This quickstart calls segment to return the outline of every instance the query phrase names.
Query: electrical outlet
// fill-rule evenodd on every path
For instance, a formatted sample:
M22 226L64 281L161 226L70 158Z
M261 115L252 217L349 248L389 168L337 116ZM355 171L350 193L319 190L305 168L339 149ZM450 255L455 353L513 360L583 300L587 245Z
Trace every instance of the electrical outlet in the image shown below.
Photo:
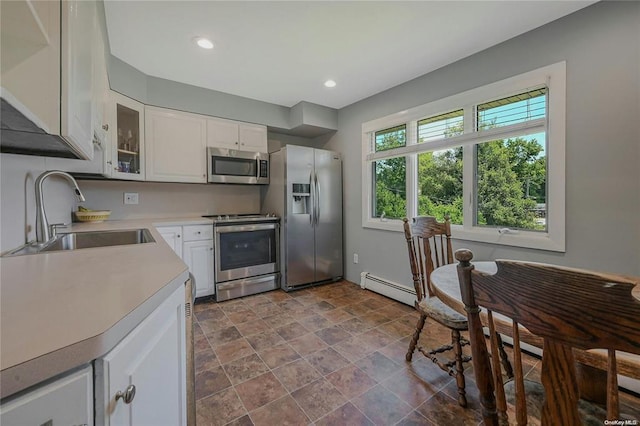
M358 264L359 260L359 257L357 253L354 253L353 256L353 262L354 264Z
M124 204L138 204L139 200L138 195L138 193L124 193Z

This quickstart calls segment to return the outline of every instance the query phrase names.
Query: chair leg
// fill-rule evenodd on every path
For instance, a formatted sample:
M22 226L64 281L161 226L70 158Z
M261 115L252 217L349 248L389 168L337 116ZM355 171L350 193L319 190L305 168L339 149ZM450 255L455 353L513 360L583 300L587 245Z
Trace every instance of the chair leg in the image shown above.
M421 315L417 323L415 332L414 333L407 353L405 358L407 362L411 362L413 353L414 353L421 332L424 326L426 319L426 315Z
M465 388L465 384L464 369L462 357L462 348L460 340L461 336L459 330L452 330L452 342L455 356L456 382L458 389L458 402L460 406L466 408L467 406L467 402Z

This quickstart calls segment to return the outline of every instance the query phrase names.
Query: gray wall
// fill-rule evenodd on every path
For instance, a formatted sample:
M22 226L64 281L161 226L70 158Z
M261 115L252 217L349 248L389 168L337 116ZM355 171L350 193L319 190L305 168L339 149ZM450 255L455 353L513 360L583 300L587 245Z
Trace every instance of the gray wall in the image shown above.
M289 144L319 148L322 146L315 141L317 140L297 136L284 134L269 132L268 135L268 152L274 152Z
M173 109L241 121L265 125L271 128L295 132L297 128L311 125L324 133L336 130L337 110L327 107L306 102L301 102L291 108L190 85L146 75L130 65L111 55L107 55L109 83L111 89L147 105Z
M339 110L338 130L324 147L343 152L344 164L345 260L347 279L358 282L360 272L366 271L408 286L412 284L404 239L401 233L362 228L361 126L364 122L560 61L567 61L566 202L566 254L455 240L454 249L464 247L472 249L476 259L512 258L554 263L636 275L640 275L640 80L640 2L601 2L511 40ZM359 264L352 264L352 253L359 253Z
M19 246L30 240L35 239L35 181L39 174L46 170L45 157L28 156L9 154L0 154L0 193L1 197L0 210L0 252ZM48 219L50 223L66 223L71 221L71 211L76 209L76 198L67 181L58 177L51 177L44 182L44 201Z

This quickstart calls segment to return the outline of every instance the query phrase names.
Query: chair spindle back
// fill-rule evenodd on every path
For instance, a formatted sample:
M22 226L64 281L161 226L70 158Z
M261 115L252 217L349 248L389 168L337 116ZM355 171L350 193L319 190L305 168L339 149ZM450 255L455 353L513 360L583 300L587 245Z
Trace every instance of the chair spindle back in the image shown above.
M408 247L414 286L418 301L434 295L430 281L430 274L435 268L454 262L451 243L450 220L446 216L444 222L438 222L435 217L425 216L413 217L411 225L408 218L404 218L404 232Z
M516 417L517 424L527 424L527 411L524 379L520 354L520 328L543 338L543 353L541 377L545 397L541 415L542 425L582 423L578 408L579 391L572 348L587 349L601 348L608 350L607 412L606 417L611 420L620 418L615 354L616 350L640 354L640 300L633 297L632 290L640 281L632 278L537 263L500 260L496 261L498 272L492 275L476 271L471 263L472 253L465 249L456 251L456 259L460 261L458 271L462 298L468 313L469 329L477 385L480 392L485 425L507 424L507 404L498 357L489 355L480 318L480 307L487 309L491 353L498 354L494 320L496 313L511 318L513 325L515 377L514 386Z

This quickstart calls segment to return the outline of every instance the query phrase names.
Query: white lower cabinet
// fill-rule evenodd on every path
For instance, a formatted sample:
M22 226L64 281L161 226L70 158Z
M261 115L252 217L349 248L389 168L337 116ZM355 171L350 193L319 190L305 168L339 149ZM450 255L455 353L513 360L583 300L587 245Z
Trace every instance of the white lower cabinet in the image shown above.
M108 426L177 426L186 425L186 368L184 287L182 285L111 351L104 357L96 361L96 398L103 397L95 403L102 404L96 415L96 424Z
M213 240L206 240L202 241L185 241L183 245L183 259L189 268L195 279L196 289L196 297L201 297L214 294L213 271Z
M167 226L165 227L157 227L157 229L163 238L178 256L182 258L182 226Z
M4 426L20 426L24 425L35 426L92 425L94 416L93 403L93 372L90 365L80 370L72 373L9 401L0 405L0 424Z
M188 267L195 280L196 290L196 297L202 297L215 294L214 275L214 256L213 227L210 223L206 225L162 226L158 226L157 229L176 254L181 257Z

